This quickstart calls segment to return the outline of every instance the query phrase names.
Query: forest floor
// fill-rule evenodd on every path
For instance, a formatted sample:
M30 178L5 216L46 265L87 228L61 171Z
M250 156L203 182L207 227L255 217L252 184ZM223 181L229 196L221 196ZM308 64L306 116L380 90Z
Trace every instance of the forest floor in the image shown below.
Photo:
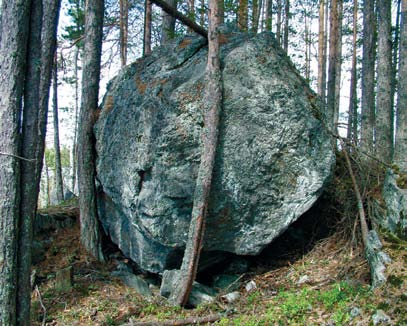
M32 298L32 325L136 325L141 322L160 322L152 325L176 325L190 317L199 318L207 316L219 316L219 320L211 324L220 326L233 325L324 325L328 326L351 325L407 325L407 242L383 235L384 250L393 260L387 267L388 282L380 288L371 291L369 283L369 268L363 256L362 250L352 245L339 231L323 239L318 240L308 252L285 259L281 256L278 262L258 264L240 278L239 298L230 304L226 302L221 292L214 303L201 305L193 309L183 309L168 305L165 298L158 296L158 287L153 288L154 297L144 298L112 276L111 272L116 269L117 260L112 259L105 264L95 262L79 245L79 229L77 225L72 228L60 229L44 235L49 242L45 260L33 267L36 273L36 285ZM73 286L61 287L57 285L58 272L70 266L73 271ZM251 281L256 286L248 292L244 286Z

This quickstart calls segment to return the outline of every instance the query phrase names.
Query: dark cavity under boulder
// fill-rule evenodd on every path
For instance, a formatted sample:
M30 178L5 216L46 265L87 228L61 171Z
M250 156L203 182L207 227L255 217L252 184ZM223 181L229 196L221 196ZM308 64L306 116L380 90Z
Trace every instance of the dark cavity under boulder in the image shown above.
M256 255L300 216L311 207L318 197L331 173L334 162L331 141L320 120L321 114L319 105L314 94L269 33L257 35L230 33L221 35L221 55L224 95L218 147L205 238L204 255L211 257L220 252L229 252L241 255ZM97 157L98 203L99 215L104 229L121 250L144 270L160 273L180 265L187 236L192 208L195 183L201 154L202 102L207 51L205 39L191 35L155 51L150 55L124 68L109 85L95 129Z

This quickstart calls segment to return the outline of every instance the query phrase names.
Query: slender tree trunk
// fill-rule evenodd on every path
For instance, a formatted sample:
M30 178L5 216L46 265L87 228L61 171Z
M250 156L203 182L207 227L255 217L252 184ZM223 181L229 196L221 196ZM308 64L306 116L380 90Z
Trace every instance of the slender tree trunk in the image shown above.
M395 149L395 162L399 167L402 172L407 173L407 100L407 0L402 0L401 9L400 32L399 68L399 77L398 94L397 113L396 136Z
M55 164L55 176L56 196L58 203L62 202L64 198L63 183L62 173L61 158L60 146L59 135L58 100L58 74L57 59L57 55L55 55L53 74L53 116L54 138Z
M324 29L325 19L324 15L325 11L325 0L320 0L319 5L319 21L318 44L318 94L324 101L325 97L326 86L323 80L326 73L326 58L325 35L325 27Z
M44 165L46 180L46 204L48 208L51 204L50 199L50 191L51 193L50 184L50 180L49 169L46 161L44 156Z
M281 44L281 30L282 12L282 0L277 0L277 14L276 31L276 36L277 42L280 46Z
M247 31L248 29L248 0L239 0L238 15L238 25L239 29L243 31Z
M163 10L162 17L162 26L161 45L165 45L168 41L174 37L175 29L175 25L176 19L171 15L164 11ZM166 3L173 8L176 9L177 4L177 0L165 0Z
M29 33L29 37L27 51L27 63L25 79L24 102L22 120L22 125L21 156L32 161L23 160L21 163L21 170L20 189L21 193L18 241L18 256L17 293L17 326L30 325L30 313L31 291L30 279L31 271L31 252L33 232L33 223L36 213L39 189L39 181L36 161L38 158L39 142L40 142L38 131L39 119L40 84L41 66L38 61L41 59L41 37L43 10L42 0L33 0L31 9Z
M201 250L203 245L205 225L209 196L211 188L212 175L215 158L218 134L219 119L222 103L222 80L220 67L218 29L218 4L217 0L210 0L209 5L208 56L206 72L206 86L204 98L205 107L204 122L204 128L202 132L203 143L203 147L194 196L194 201L191 221L188 238L181 268L180 287L180 291L177 295L176 302L183 307L187 302L192 288L192 284L196 276Z
M343 10L343 0L338 0L338 35L336 47L336 58L335 62L336 66L335 71L336 72L335 77L335 93L333 125L336 131L338 125L339 119L340 97L341 80L342 62L342 32Z
M283 47L286 53L287 51L288 53L288 45L289 27L290 9L290 0L285 0L285 15L284 34L284 38Z
M309 42L310 42L309 38L309 34L308 17L307 16L308 14L305 10L304 17L304 25L305 23L304 29L305 49L305 78L309 84L310 78L310 54L308 50L309 50Z
M76 46L75 49L74 63L75 85L75 97L74 120L74 131L72 149L71 155L72 159L71 185L72 193L75 193L76 184L77 168L78 148L77 144L78 132L78 126L79 104L79 82L78 65L79 55L80 51L78 46Z
M373 140L375 116L374 95L375 57L375 25L374 0L364 0L363 11L363 46L361 87L362 91L361 112L361 135L360 144L363 151L373 153Z
M266 2L265 19L265 21L266 31L272 32L272 23L273 5L273 1L271 0L265 0Z
M391 13L391 2L387 0L377 0L378 22L378 39L377 62L377 100L376 123L376 153L380 159L387 163L391 163L393 154L393 136L391 127L393 123L392 118L391 88L392 76L392 56Z
M347 137L348 141L356 145L357 143L357 109L358 105L357 98L357 33L358 5L358 0L354 0L353 9L353 27L352 50L352 64L351 69L350 90L348 120Z
M224 11L225 7L224 0L218 0L218 15L219 25L225 24L224 23L225 14ZM201 4L202 12L201 16L204 20L205 8L205 2L204 0L200 0L202 1ZM205 25L203 24L205 23L201 23L201 26Z
M327 125L331 131L336 132L335 127L335 118L336 98L336 94L337 66L338 68L337 61L341 59L338 56L339 25L338 4L339 0L331 0L330 21L329 55L328 75L327 94L327 104L326 113Z
M125 66L127 62L127 57L128 37L128 6L129 8L128 0L120 0L120 50L121 66Z
M143 52L143 56L150 54L151 54L151 41L152 21L152 4L150 0L145 0L145 9L144 32L144 36L143 40L144 40Z
M397 81L397 74L398 58L399 36L400 28L401 4L401 0L398 0L397 3L396 22L395 26L394 39L392 51L393 51L392 68L391 94L391 99L392 115L391 120L394 122L391 126L391 134L394 135L395 133L394 125L395 119L396 109L395 104L395 100ZM394 147L393 149L393 160L394 158ZM395 146L395 142L393 145Z
M94 144L93 127L98 108L98 98L102 42L103 30L104 0L88 0L85 9L85 29L83 75L87 77L82 79L82 95L80 121L78 149L78 169L80 218L81 241L85 248L99 261L103 261L101 231L97 215L96 200L95 173L95 161Z
M188 16L191 20L195 21L195 0L187 0L188 10ZM190 32L193 30L189 29L189 33Z
M257 33L258 31L258 23L259 5L259 1L257 0L252 0L252 32Z

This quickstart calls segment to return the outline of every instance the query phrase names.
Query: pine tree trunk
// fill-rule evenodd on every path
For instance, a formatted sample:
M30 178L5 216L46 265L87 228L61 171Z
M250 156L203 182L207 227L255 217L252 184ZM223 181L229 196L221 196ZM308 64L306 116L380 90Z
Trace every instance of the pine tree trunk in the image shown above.
M325 0L320 0L319 5L319 21L318 44L318 94L321 98L321 99L325 100L326 82L326 77L323 76L326 74L326 57L325 34L326 32L324 27L325 21L324 12L325 14Z
M143 45L144 43L143 50L143 56L150 54L151 54L151 39L152 19L152 4L150 0L145 0L145 9L144 32L144 36L143 41L144 39Z
M259 19L258 21L259 15L258 17L259 11L259 1L257 0L252 0L252 32L257 33L258 29L258 25Z
M194 201L191 222L180 274L180 280L179 293L177 293L175 302L182 306L187 303L197 271L199 260L204 238L205 223L211 186L213 168L215 160L218 132L219 119L222 103L222 80L220 67L218 29L218 4L217 0L209 0L209 7L208 58L206 72L206 86L204 98L205 107L204 120L204 127L202 134L203 147L194 196Z
M2 1L2 21L0 51L0 74L1 78L0 89L0 173L0 296L0 325L16 325L17 307L17 285L18 227L20 216L20 162L19 155L21 106L22 102L28 34L30 17L30 1L10 1ZM30 160L31 165L35 163Z
M53 74L53 114L54 140L55 162L55 176L56 196L58 203L62 202L64 200L63 181L62 174L61 157L59 135L59 128L58 105L58 74L57 59L55 54Z
M353 27L352 50L352 64L351 69L350 90L348 120L347 137L348 141L357 146L357 114L358 116L357 107L357 51L357 33L358 5L358 0L354 0L353 19Z
M188 16L191 20L195 21L195 0L187 0L188 8ZM189 32L193 31L190 28L189 27Z
M363 45L362 66L361 87L362 91L361 108L361 131L360 144L363 151L373 153L373 139L375 115L374 94L375 59L375 23L374 0L364 0L363 11Z
M276 36L277 42L280 46L281 44L281 30L282 12L282 5L281 1L283 0L277 0L277 14L276 31Z
M329 53L328 72L327 95L327 103L326 114L327 126L331 131L336 132L335 127L335 109L337 105L336 102L337 98L336 96L336 92L337 70L338 66L337 61L340 60L338 51L339 27L338 2L341 0L331 0L330 21Z
M224 23L225 15L224 10L225 5L224 0L218 0L218 17L219 25L225 24ZM203 0L201 0L201 18L202 16L201 26L204 26L205 8L205 1Z
M172 16L164 11L163 10L162 16L161 41L161 45L165 45L168 41L174 37L175 29L175 25L176 19ZM177 5L177 0L165 0L165 2L173 8L175 9Z
M393 59L392 60L392 69L391 92L391 99L392 115L391 119L393 123L391 127L391 134L394 135L395 133L394 125L396 110L395 103L396 88L397 86L398 58L399 36L400 32L401 0L397 0L396 22L394 28L395 32L394 33L394 40L392 50ZM393 160L394 158L394 150L395 143L393 143Z
M72 193L77 193L75 192L76 184L77 168L78 148L77 144L78 132L78 126L79 104L79 80L78 69L79 51L79 47L76 45L74 58L75 92L75 97L74 120L74 131L72 149L71 154L72 160L71 158L72 163L71 180L71 189Z
M378 38L377 61L377 99L376 122L376 154L383 162L391 163L393 154L393 142L392 127L393 121L391 95L392 73L392 45L391 22L391 2L387 0L377 0L378 22Z
M271 0L265 0L266 2L265 19L265 23L266 31L272 32L272 18L273 10L272 5L273 7L273 1Z
M338 133L337 128L339 120L340 96L341 79L342 61L342 32L343 10L343 0L338 0L338 36L336 46L336 58L335 62L336 66L335 71L336 72L335 77L335 92L334 111L333 124L334 128Z
M239 0L238 15L238 28L243 31L247 31L248 29L248 0Z
M289 27L290 8L290 0L285 0L285 15L284 34L284 38L283 47L286 53L288 52L288 45Z
M102 42L103 30L104 0L88 0L85 9L85 31L83 72L82 85L82 95L78 144L78 173L79 195L80 217L81 241L84 247L99 261L103 261L101 231L97 215L96 200L95 173L95 161L93 127L98 109L98 98Z
M120 50L121 66L125 66L127 62L127 56L128 36L128 6L129 8L128 0L120 0Z
M305 23L304 29L305 49L305 78L308 83L309 83L310 79L310 54L308 50L309 50L309 30L307 12L305 12L304 17L304 25Z
M399 81L398 92L397 115L396 133L395 152L395 162L399 167L402 172L407 173L407 100L407 0L402 0L401 10L400 31L399 69Z
M38 157L39 141L38 128L39 121L38 110L40 87L40 80L41 66L37 63L41 56L41 39L42 17L42 0L33 0L31 9L26 71L24 101L22 120L22 129L21 156L33 161L22 160L21 165L21 171L20 188L21 194L19 228L18 239L18 251L17 298L17 326L30 325L30 310L31 288L30 284L31 264L31 252L33 228L33 223L36 213L39 188L39 178L37 181L36 160Z

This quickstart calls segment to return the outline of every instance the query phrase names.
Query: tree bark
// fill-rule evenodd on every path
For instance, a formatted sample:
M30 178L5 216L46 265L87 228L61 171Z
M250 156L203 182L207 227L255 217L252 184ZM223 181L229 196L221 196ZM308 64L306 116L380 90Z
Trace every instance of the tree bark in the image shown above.
M151 2L155 4L161 8L169 15L177 19L187 26L194 30L197 33L206 38L208 37L208 32L201 26L197 24L184 15L177 11L175 7L170 6L168 3L163 0L151 0Z
M393 136L391 127L393 123L392 118L391 88L392 74L392 45L391 22L391 2L387 0L377 0L378 24L378 38L377 61L377 99L376 122L376 141L375 145L376 151L376 155L383 161L387 163L391 163L393 154Z
M95 173L95 161L94 144L93 127L97 114L101 56L103 29L104 5L104 0L88 0L85 9L85 27L84 54L82 88L82 94L79 135L78 148L78 173L79 195L80 217L81 241L84 247L99 261L104 261L102 250L101 235L101 231L97 215L96 200Z
M128 6L129 8L128 0L120 0L120 51L121 65L122 67L126 65L127 61L127 57L128 37Z
M164 10L162 14L161 42L161 46L165 44L174 37L175 29L175 24L176 20L174 16L170 13L160 6ZM167 5L169 7L176 11L177 4L177 0L163 0ZM156 3L155 1L152 2Z
M23 160L21 163L20 196L21 196L18 240L18 254L17 259L18 263L17 286L17 326L30 325L30 310L31 288L30 282L31 268L31 251L33 232L33 223L36 213L39 188L39 181L36 160L39 159L38 154L40 141L38 132L39 120L40 84L41 66L38 61L41 60L41 39L43 8L42 0L32 0L27 51L23 112L22 117L22 125L21 156L32 161Z
M283 47L286 53L288 52L288 45L289 27L290 8L290 0L285 0L285 19L284 30Z
M258 25L259 19L258 21L259 15L259 0L252 0L252 32L257 33L258 31Z
M2 9L0 55L0 152L7 155L0 155L0 269L0 325L16 325L17 261L17 234L20 211L20 195L19 188L20 176L19 147L20 137L19 132L20 128L21 108L23 92L30 11L31 0L11 0L2 2Z
M392 69L391 92L391 99L392 115L391 119L393 123L391 127L391 134L394 135L395 133L394 123L396 114L395 99L397 83L398 61L398 55L399 39L400 27L401 5L401 0L397 0L396 22L395 25L394 40L392 49L393 53L392 52L393 57L392 62ZM394 151L395 141L393 144L393 160L394 158Z
M58 203L62 202L64 199L63 180L62 175L61 154L60 150L59 131L58 103L58 77L57 56L55 55L53 74L53 114L54 140L55 162L55 180L56 196Z
M75 97L74 120L74 131L72 149L71 154L72 160L71 189L72 193L76 193L75 190L76 186L77 166L77 161L78 155L77 157L78 149L77 143L78 133L78 126L79 104L79 83L78 64L80 49L79 51L79 46L75 46L74 64L75 86Z
M179 293L176 293L175 303L183 306L187 303L197 271L201 250L203 245L205 225L209 196L211 187L212 175L215 158L218 135L219 118L222 104L222 80L220 67L219 48L218 19L218 4L217 0L210 0L209 5L208 58L206 70L206 87L204 97L204 127L202 133L202 137L203 147L194 196L194 201L189 232L181 268L180 277Z
M277 0L277 14L276 31L276 36L277 42L280 46L281 44L281 31L282 13L282 0Z
M238 28L243 31L247 31L248 29L248 0L239 0L238 13L238 18L237 22L238 24Z
M373 140L375 116L374 93L375 60L375 23L374 0L364 0L363 11L363 44L361 88L362 92L361 107L361 132L360 145L362 150L371 154L373 153Z
M357 140L358 136L357 131L358 122L357 115L358 115L357 108L358 104L357 95L357 37L358 29L357 31L358 8L358 0L354 0L353 19L353 27L352 50L352 64L351 69L350 90L348 120L347 137L348 141L357 146Z
M272 5L273 7L273 1L271 0L265 0L266 2L265 19L265 23L266 31L272 32L272 18L273 10Z
M338 37L336 47L336 58L335 65L336 63L335 73L336 71L335 78L335 92L334 113L333 125L336 131L339 120L340 96L341 81L342 63L342 35L343 7L343 0L338 0Z
M325 36L326 32L324 27L325 23L325 19L324 15L325 11L325 0L320 0L319 5L319 21L318 44L318 94L325 103L326 83L326 49Z
M395 162L399 167L402 172L407 173L407 100L407 0L402 0L401 9L400 32L399 68L399 77L398 94L397 113L396 136L395 149Z
M145 10L144 25L143 52L143 56L150 54L151 54L151 40L152 20L152 4L150 0L145 0Z

